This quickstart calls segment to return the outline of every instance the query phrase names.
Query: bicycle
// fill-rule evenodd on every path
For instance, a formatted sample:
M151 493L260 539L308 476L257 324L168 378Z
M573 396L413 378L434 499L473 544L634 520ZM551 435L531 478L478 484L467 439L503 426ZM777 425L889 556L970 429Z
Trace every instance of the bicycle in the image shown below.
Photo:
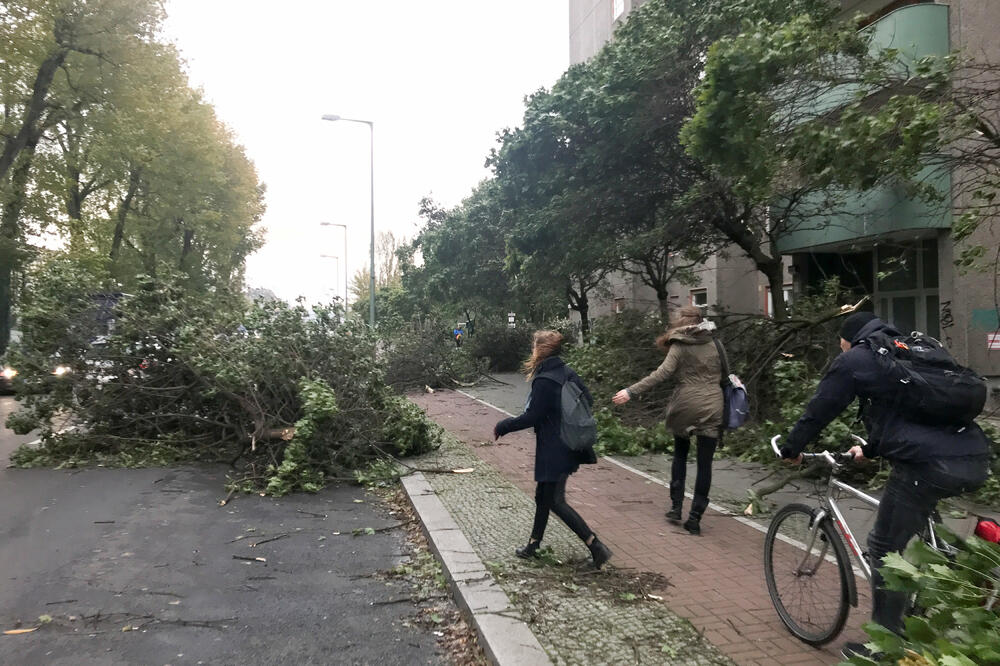
M826 492L818 508L794 502L781 508L775 515L766 534L764 548L764 568L769 595L781 620L792 634L805 643L815 646L822 646L834 639L843 629L851 606L857 607L858 599L855 572L844 544L848 545L859 565L859 571L868 582L871 578L871 566L846 522L836 500L836 495L843 491L874 507L879 506L879 500L837 479L835 473L843 463L854 460L849 453L803 453L804 458L820 459L828 463L830 472ZM928 527L920 536L929 546L949 557L954 555L956 549L936 538L933 514L928 520ZM771 438L771 446L779 457L778 436ZM856 435L850 435L858 444L865 446L868 442Z

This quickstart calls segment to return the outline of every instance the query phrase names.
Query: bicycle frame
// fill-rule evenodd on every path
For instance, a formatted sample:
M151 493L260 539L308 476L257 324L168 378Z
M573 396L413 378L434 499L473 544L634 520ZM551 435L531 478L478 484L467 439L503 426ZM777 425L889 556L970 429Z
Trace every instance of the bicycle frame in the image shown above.
M837 492L845 492L874 507L878 507L880 503L879 499L865 493L835 478L834 473L841 465L829 451L802 455L806 457L823 458L831 467L831 474L826 493L814 517L807 542L799 546L804 548L803 558L798 568L798 573L813 574L821 561L825 559L828 546L824 545L815 567L810 570L808 564L822 521L829 517L841 536L845 540L865 579L871 581L872 569L860 546L849 527L836 501ZM928 518L928 544L936 550L943 551L943 545L938 542L934 528L933 516ZM868 444L863 438L852 434L851 437L862 446ZM780 455L777 445L778 435L771 439L772 448Z

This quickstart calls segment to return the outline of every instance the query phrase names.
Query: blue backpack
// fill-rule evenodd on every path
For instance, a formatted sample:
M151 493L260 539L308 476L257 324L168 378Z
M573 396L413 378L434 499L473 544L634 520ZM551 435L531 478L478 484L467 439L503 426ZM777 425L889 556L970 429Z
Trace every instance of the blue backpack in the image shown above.
M744 425L749 416L750 409L748 393L739 378L729 373L728 360L724 349L720 341L715 337L714 342L718 352L721 368L721 374L720 385L723 390L723 429L734 430Z

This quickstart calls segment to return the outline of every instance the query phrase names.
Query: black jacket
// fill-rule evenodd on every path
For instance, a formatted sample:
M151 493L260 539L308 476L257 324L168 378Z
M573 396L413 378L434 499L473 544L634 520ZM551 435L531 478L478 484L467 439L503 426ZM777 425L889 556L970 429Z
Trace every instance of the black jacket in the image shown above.
M596 462L596 456L593 450L578 452L567 447L560 437L561 417L561 387L563 381L573 381L581 388L589 404L593 403L592 397L580 378L557 355L544 360L537 368L525 410L521 415L500 421L495 429L499 436L532 427L536 434L536 449L534 471L535 482L556 482L561 476L574 473L580 464ZM542 373L560 376L560 381L546 377L538 377Z
M875 360L875 353L862 340L879 330L893 337L901 334L878 318L864 325L852 341L852 348L835 359L820 383L804 414L798 421L784 443L782 455L794 459L838 415L857 397L863 406L863 420L868 433L869 447L863 452L868 458L880 456L892 461L920 463L939 458L988 455L989 440L978 426L933 426L916 422L892 406L890 397L895 391Z

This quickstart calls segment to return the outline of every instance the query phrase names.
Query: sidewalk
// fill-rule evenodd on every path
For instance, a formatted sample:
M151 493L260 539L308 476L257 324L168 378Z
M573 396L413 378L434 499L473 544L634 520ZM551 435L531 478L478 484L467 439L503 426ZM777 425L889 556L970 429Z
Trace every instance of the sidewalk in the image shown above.
M609 604L594 597L561 598L576 583L563 580L540 581L528 592L534 606L516 603L555 663L591 662L595 653L608 662L685 663L721 663L717 650L739 664L837 664L841 641L865 638L858 628L869 615L867 595L851 614L846 632L825 650L816 650L794 639L779 621L767 594L761 564L764 533L729 516L710 511L703 519L703 538L693 537L666 522L662 514L669 498L666 487L603 459L595 466L584 466L569 482L569 500L614 552L615 577L645 579L646 585L659 584L655 593L640 583L638 590L664 598L662 603ZM509 576L526 577L511 550L526 539L532 508L534 435L529 431L506 436L498 446L492 443L492 426L505 414L454 391L410 396L437 422L466 446L447 449L441 455L480 461L475 475L435 475L430 481L483 559L494 563L501 585L510 588ZM587 553L557 519L552 521L545 542L555 547L556 556L583 559ZM676 621L676 615L689 621L704 640L700 641ZM593 617L608 618L607 612L619 617L596 631ZM573 650L577 643L597 641L590 649ZM506 489L512 484L524 492L511 494ZM492 493L505 498L500 505L491 498ZM655 617L634 617L654 611ZM571 641L559 636L568 633Z

